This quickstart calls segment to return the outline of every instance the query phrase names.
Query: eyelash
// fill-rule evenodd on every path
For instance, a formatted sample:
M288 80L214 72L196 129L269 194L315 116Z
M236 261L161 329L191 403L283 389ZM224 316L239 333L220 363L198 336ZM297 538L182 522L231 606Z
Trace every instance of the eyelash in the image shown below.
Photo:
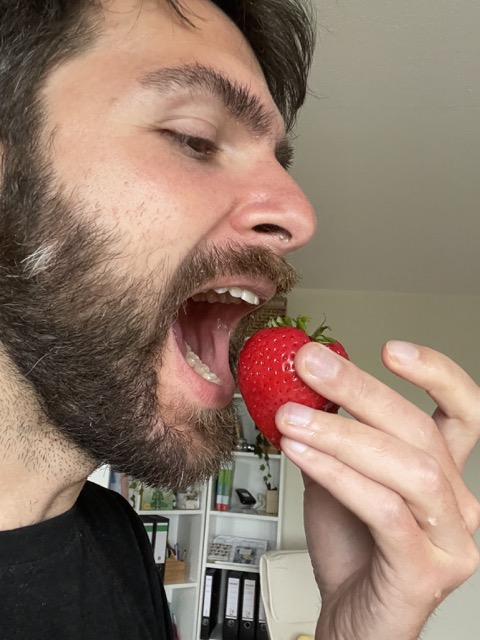
M173 130L163 129L159 131L169 138L186 153L191 157L197 160L208 162L220 153L221 149L216 143L209 139L180 132ZM293 151L289 151L282 153L278 160L282 167L288 172L293 164ZM208 147L207 149L201 150L197 148L201 145Z
M198 160L208 161L215 157L220 152L220 148L216 143L209 139L172 130L165 130L160 131L169 138L186 153L191 157Z

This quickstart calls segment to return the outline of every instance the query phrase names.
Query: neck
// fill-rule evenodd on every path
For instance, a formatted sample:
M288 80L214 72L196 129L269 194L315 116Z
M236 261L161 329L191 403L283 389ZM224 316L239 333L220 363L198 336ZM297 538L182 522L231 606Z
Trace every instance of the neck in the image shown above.
M69 510L74 504L87 478L96 465L72 444L61 437L48 421L40 408L33 391L19 376L0 349L0 531L32 525L59 515Z

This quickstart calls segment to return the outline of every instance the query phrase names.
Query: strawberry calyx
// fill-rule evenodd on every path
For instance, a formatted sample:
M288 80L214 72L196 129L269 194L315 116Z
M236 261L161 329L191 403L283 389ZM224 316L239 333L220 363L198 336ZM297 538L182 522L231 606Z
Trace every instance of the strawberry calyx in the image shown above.
M278 316L277 318L271 318L268 322L268 328L281 327L290 327L299 329L305 332L311 340L323 344L334 344L338 341L329 336L325 335L325 331L329 331L332 329L326 324L326 320L325 318L320 326L311 334L308 331L307 326L311 318L307 316L298 316L294 318L287 316L282 317Z

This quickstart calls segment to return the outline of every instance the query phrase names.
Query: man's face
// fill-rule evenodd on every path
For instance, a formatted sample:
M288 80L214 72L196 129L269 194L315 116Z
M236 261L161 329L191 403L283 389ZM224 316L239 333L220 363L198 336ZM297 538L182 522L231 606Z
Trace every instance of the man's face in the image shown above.
M30 201L32 219L28 253L22 262L29 284L14 296L33 336L15 352L16 334L12 324L8 350L21 365L54 425L95 459L155 484L178 486L212 473L234 447L235 435L228 406L235 388L228 357L230 337L242 316L273 295L279 285L289 287L293 275L278 257L303 245L314 232L314 217L308 201L281 165L288 153L281 117L275 107L258 64L242 35L216 7L203 0L186 2L194 27L180 23L171 9L156 1L115 0L105 7L102 32L91 49L53 71L42 92L46 118L41 137L42 172L37 157L29 170L43 185L42 198Z

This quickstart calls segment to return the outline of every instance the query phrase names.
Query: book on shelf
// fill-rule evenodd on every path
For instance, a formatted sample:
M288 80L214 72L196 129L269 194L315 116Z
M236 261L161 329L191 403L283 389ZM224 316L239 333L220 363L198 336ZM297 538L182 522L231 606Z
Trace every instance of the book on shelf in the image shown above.
M228 511L230 504L230 499L232 490L234 466L233 463L226 465L219 470L216 483L216 490L215 509L219 511Z

